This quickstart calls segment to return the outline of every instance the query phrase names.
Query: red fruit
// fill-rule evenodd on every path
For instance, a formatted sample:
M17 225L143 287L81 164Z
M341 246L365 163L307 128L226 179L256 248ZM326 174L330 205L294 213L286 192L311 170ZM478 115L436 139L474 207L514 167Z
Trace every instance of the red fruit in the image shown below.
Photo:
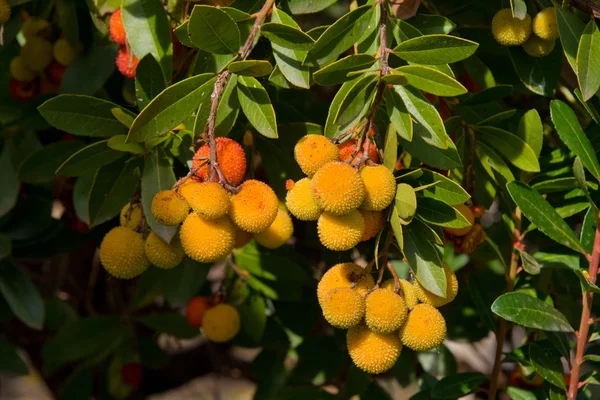
M66 67L55 60L52 60L50 64L45 68L45 73L49 81L56 85L60 85L61 84Z
M121 376L124 383L130 386L135 387L139 386L141 382L143 373L143 369L141 364L137 363L128 363L123 366L121 370Z
M128 78L135 78L136 74L136 69L139 61L135 55L131 54L131 58L126 48L122 47L119 50L116 57L116 63L117 67L121 74Z
M349 160L352 156L354 152L356 147L357 139L350 139L341 144L338 145L339 150L340 154L340 160L345 161ZM377 149L373 143L370 143L369 148L369 158L375 163L379 163L379 157ZM359 151L358 155L351 161L355 161L363 156L366 145L366 139L363 144L363 150ZM363 166L364 162L360 165Z
M426 98L431 104L435 104L438 98L438 96L434 95L425 92L423 93Z
M481 89L474 81L468 73L465 73L460 81L465 87L469 92L477 92L481 90Z
M11 96L14 100L24 102L30 100L40 93L40 81L39 77L31 81L25 82L21 82L16 80L12 77L9 83L9 89Z
M126 41L126 33L123 25L121 8L119 9L113 13L110 18L109 25L109 33L112 39L118 44L125 47Z
M186 316L189 324L195 327L200 327L202 323L203 317L206 311L211 308L212 305L209 297L193 297L188 303L186 309Z
M244 179L246 168L246 159L243 148L236 141L224 137L216 138L217 151L217 162L221 170L226 181L231 185L238 186ZM209 145L205 144L194 155L192 167L198 177L205 181L208 180L208 173L207 160L210 154Z

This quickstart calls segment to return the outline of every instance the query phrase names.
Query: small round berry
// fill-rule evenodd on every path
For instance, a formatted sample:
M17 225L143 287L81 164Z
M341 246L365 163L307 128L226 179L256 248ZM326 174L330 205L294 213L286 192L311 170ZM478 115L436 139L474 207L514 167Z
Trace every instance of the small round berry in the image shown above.
M541 11L533 18L532 27L533 33L541 39L553 41L560 37L556 16L556 12L554 7L549 7L551 8L546 8Z
M53 48L53 53L54 59L62 65L67 66L73 63L73 62L77 57L79 53L78 49L72 46L66 38L60 38L54 43Z
M312 177L321 167L329 162L339 160L339 148L328 140L330 139L322 135L310 134L301 138L294 147L294 157L301 169L308 177Z
M195 185L190 204L191 208L203 218L206 219L217 219L227 215L230 204L230 194L221 185L216 182L203 182Z
M179 265L183 261L184 253L180 240L178 236L172 238L171 243L167 243L152 230L146 239L145 244L145 253L150 263L159 268L164 269L171 269Z
M172 190L162 190L155 195L152 201L151 210L152 214L158 222L164 225L171 226L180 224L187 216L189 212L189 206L183 197Z
M200 328L201 327L204 315L212 306L210 299L210 297L198 296L191 299L188 303L186 309L186 316L188 323L192 326Z
M365 198L365 187L359 172L349 165L343 162L330 162L318 170L313 177L311 181L311 193L316 202L324 211L337 215L343 215L358 208Z
M208 339L214 342L226 342L234 338L240 330L240 317L238 311L232 306L228 304L219 304L205 312L201 326L202 330Z
M505 8L496 13L492 21L492 32L495 39L498 43L504 46L518 46L524 44L530 36L532 31L532 21L530 16L527 14L523 20L513 17L511 8Z
M263 231L273 223L278 213L279 203L277 197L272 189L266 184L260 181L254 180L247 180L241 186L239 192L232 197L229 212L230 217L237 227L247 232L256 233Z
M467 220L470 224L469 226L461 228L444 228L448 233L457 236L464 236L470 232L473 227L474 221L474 216L470 208L463 204L454 206L456 210L462 214Z
M401 296L389 290L383 288L379 288L370 293L366 299L365 323L373 331L381 333L391 333L399 329L406 319L408 311L406 304Z
M49 41L39 37L30 37L21 49L20 54L24 66L28 69L35 72L41 72L49 65L53 58L53 54L52 45Z
M111 14L109 22L109 33L112 40L121 46L126 46L126 34L123 23L122 16L122 12L120 8Z
M274 249L283 246L291 237L294 230L292 221L290 216L285 208L280 207L276 217L272 224L266 229L254 235L257 243L269 249Z
M215 220L208 220L202 219L197 213L190 213L183 223L180 230L180 238L185 253L192 259L199 262L207 263L219 261L226 257L234 249L236 231L235 227L227 217L222 217Z
M361 324L349 329L347 333L347 349L352 360L357 367L366 372L372 374L377 374L382 373L390 369L396 362L402 349L402 343L396 334L385 334L374 332L364 325Z
M11 60L10 65L10 73L13 78L18 81L23 82L27 82L32 80L36 78L37 73L28 69L24 63L22 57L16 56Z
M402 296L405 302L406 306L410 309L414 308L419 302L415 289L413 284L408 281L404 279L399 279L399 282ZM381 287L388 290L393 291L395 290L395 282L392 278L382 283Z
M17 79L12 78L9 83L9 90L12 98L17 101L21 102L25 102L31 100L40 93L40 82L39 77L33 80L28 82L22 82L15 80Z
M28 17L23 23L21 30L26 40L28 40L40 34L44 34L50 31L51 27L49 21L46 20L39 17Z
M446 323L441 313L435 308L427 304L418 304L409 312L406 323L399 329L399 336L403 344L412 350L421 352L428 351L437 347L442 343L446 335Z
M141 207L140 203L127 203L122 209L120 213L120 225L131 229L135 229L139 224L142 218Z
M66 68L65 66L59 63L55 60L52 60L50 64L46 68L44 71L47 79L53 84L59 86L62 82Z
M365 313L365 301L362 295L357 291L347 287L332 289L325 297L322 303L322 309L325 319L334 327L342 329L348 329L360 323Z
M370 211L359 209L359 211L363 218L364 222L364 229L363 234L360 241L366 241L376 236L381 230L385 226L386 218L384 211Z
M325 212L319 217L317 225L319 238L322 244L327 248L334 251L344 251L349 250L356 246L360 241L363 235L364 229L364 222L363 218L358 210L354 210L345 215L339 216Z
M128 228L122 227L115 227L108 232L104 237L101 243L99 253L101 263L108 273L117 278L126 279L131 279L140 275L149 267L149 260L145 257L144 240L141 235Z
M236 141L224 137L216 138L216 150L217 162L222 173L226 181L230 184L236 186L240 185L244 178L246 169L246 158L243 148ZM209 179L208 163L208 159L210 155L210 150L208 142L200 148L195 154L192 161L192 169L198 177L205 181Z
M533 34L522 46L523 50L530 56L539 58L544 57L550 54L554 50L555 44L555 40L545 40L538 37Z
M322 305L325 297L331 290L338 288L346 288L357 282L353 290L357 291L363 297L374 285L373 279L370 274L365 274L364 269L355 263L340 263L331 267L323 276L319 282L317 288L317 294L319 303Z
M191 204L193 195L201 181L193 177L186 180L178 187L177 192L184 197L188 204Z
M130 55L126 48L123 47L118 50L116 58L116 65L120 73L124 76L132 79L136 77L136 71L139 61L137 57L132 54Z
M322 211L312 196L310 188L311 186L311 182L309 178L304 178L288 186L289 188L286 197L286 205L291 214L300 220L305 221L314 221L318 219Z
M414 287L415 292L420 301L433 306L434 307L440 307L454 300L458 292L458 282L455 274L445 263L442 267L446 278L446 293L443 297L433 294L423 287L418 280L415 280Z
M368 210L380 211L388 207L394 199L396 191L396 181L394 175L388 168L383 165L369 166L363 167L360 171L360 175L363 181L365 189L365 196L361 208Z

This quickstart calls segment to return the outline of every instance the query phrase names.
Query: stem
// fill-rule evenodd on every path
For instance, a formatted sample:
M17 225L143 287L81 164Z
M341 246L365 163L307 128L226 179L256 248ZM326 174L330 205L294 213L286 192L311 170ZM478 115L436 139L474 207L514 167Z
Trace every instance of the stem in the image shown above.
M389 270L393 277L395 285L394 292L394 293L399 294L400 294L401 288L400 290L400 285L399 278L394 268L390 262L388 262L387 265L388 270ZM402 297L404 296L402 295L401 295Z
M566 397L570 400L576 400L579 384L580 368L582 363L586 344L588 343L588 337L590 322L590 316L593 298L593 292L590 291L582 295L582 300L583 306L579 330L577 334L576 352L575 359L572 366L568 393ZM598 272L598 266L600 259L600 222L597 215L596 220L597 224L595 234L594 246L591 260L589 266L589 281L595 284Z
M500 319L498 330L496 334L497 345L492 373L490 380L490 386L488 400L495 400L498 387L498 379L501 371L502 357L503 353L502 350L509 327L509 322L504 319ZM510 265L508 270L505 275L506 281L506 286L505 293L513 292L517 275L517 271L519 256L514 246L514 245L520 241L521 236L520 232L521 228L521 210L516 208L513 219L515 225L513 235L513 246Z

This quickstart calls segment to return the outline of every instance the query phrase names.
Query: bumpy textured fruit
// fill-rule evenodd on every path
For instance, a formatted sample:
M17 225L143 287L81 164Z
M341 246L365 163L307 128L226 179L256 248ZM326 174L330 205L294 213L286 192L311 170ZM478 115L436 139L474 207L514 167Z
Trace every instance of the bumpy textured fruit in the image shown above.
M251 241L254 236L253 234L244 231L239 229L236 230L234 249L235 248L239 248L243 247Z
M350 356L355 365L364 371L371 374L377 374L382 373L390 369L396 362L402 349L402 343L396 334L385 334L374 332L364 325L361 324L348 330L347 335L347 348Z
M246 169L246 159L243 148L234 140L222 137L216 139L217 150L216 148L217 162L225 179L230 184L236 186L240 185L244 178ZM208 180L209 175L208 172L207 160L210 154L210 149L208 143L199 148L195 155L194 154L192 168L197 176L203 180Z
M186 307L186 316L188 323L192 326L199 328L202 324L203 318L206 311L212 307L212 305L209 297L202 296L198 296L191 299L188 303Z
M53 48L53 55L55 60L61 64L65 66L69 65L77 58L78 54L78 49L74 47L64 38L60 38L54 43Z
M462 228L445 228L446 231L451 234L457 236L463 236L469 233L473 226L474 220L474 216L472 212L468 206L462 204L460 205L454 206L456 210L460 212L468 221L470 224L469 226Z
M364 274L364 269L355 263L339 263L330 268L323 276L319 282L317 288L317 294L319 302L322 306L325 297L331 290L338 288L348 288L355 282L357 282L353 290L357 291L362 297L366 294L368 290L374 286L374 282L370 274Z
M167 243L154 232L152 230L146 239L145 246L145 252L146 256L150 262L152 264L159 268L166 269L170 269L176 267L183 261L184 253L179 237L175 236L171 241L171 243Z
M360 241L365 241L370 239L376 236L381 230L384 227L386 219L385 213L382 211L371 211L359 209L359 211L363 218L364 222L364 229L363 234Z
M109 22L109 33L113 41L114 41L121 46L125 46L126 42L126 34L123 23L122 17L122 13L121 9L117 9L111 16Z
M141 235L128 228L122 227L115 227L106 234L101 243L99 253L101 263L108 273L118 278L125 279L130 279L136 277L145 271L150 265L149 261L146 257L144 247L144 240Z
M365 301L363 296L357 291L346 287L333 289L326 295L322 303L322 309L325 319L334 327L342 329L348 329L360 323L365 313Z
M201 328L208 339L215 342L226 342L232 339L236 336L240 329L240 317L238 311L232 306L228 304L220 304L208 310L204 315Z
M192 194L190 203L191 208L203 218L208 219L216 219L225 216L228 212L230 201L230 194L221 185L215 182L203 182L196 185Z
M418 304L410 311L406 323L399 329L399 336L403 344L407 347L415 351L428 351L437 347L442 343L446 335L446 323L441 313L435 308L427 304Z
M364 230L364 221L359 211L354 210L345 215L339 216L328 213L324 213L319 217L317 225L319 238L322 244L327 248L334 251L342 251L349 250L357 245L361 240Z
M555 44L555 40L545 40L538 37L533 34L522 46L523 50L529 55L533 57L544 57L550 54L554 50Z
M410 309L414 308L419 302L415 289L413 284L408 281L404 279L399 279L399 282L402 296L403 296L406 306ZM381 286L382 288L393 291L395 290L395 283L393 279L390 279L383 282Z
M9 90L12 98L17 101L24 102L30 100L36 96L40 91L40 82L39 77L33 80L28 82L21 82L11 77L9 84Z
M542 39L549 40L553 41L559 38L559 33L557 21L556 16L556 12L554 7L549 7L551 8L546 8L539 12L533 19L532 28L535 35Z
M10 73L12 77L18 81L23 82L27 82L33 80L37 75L37 73L28 69L23 61L22 57L16 56L11 60L10 65Z
M61 84L64 74L66 67L55 60L54 59L46 68L44 72L48 81L58 86Z
M183 182L178 188L177 192L184 197L188 204L191 204L193 195L201 181L191 178Z
M208 220L202 219L198 214L190 213L183 223L180 230L180 238L185 253L195 261L208 263L220 260L227 256L234 248L236 229L230 220L226 216L215 220Z
M492 32L494 37L499 44L506 46L516 46L524 44L530 36L532 31L532 21L530 16L527 14L523 20L513 17L510 7L499 11L494 17L492 21Z
M368 295L366 299L365 322L368 327L375 332L384 333L391 333L399 329L401 325L405 322L408 312L407 306L401 296L391 291L384 288L380 288L375 290Z
M294 230L292 221L290 216L285 208L280 207L276 217L272 224L266 229L256 234L255 237L256 242L265 247L272 249L280 247L286 243L291 237Z
M123 47L118 50L116 58L116 65L120 73L124 76L131 79L135 78L137 66L139 62L138 58L133 54L130 55L126 48Z
M37 17L31 17L26 19L23 24L21 29L24 36L27 40L45 31L50 30L50 24L47 20Z
M311 181L311 193L316 202L324 211L337 215L344 215L359 207L365 198L365 187L362 179L359 173L350 165L343 162L330 162L318 170L313 177Z
M189 206L185 199L180 195L171 190L162 190L155 195L152 201L151 210L152 214L156 219L160 223L168 226L177 225L183 221L187 216L189 212Z
M286 205L289 211L297 218L304 221L313 221L318 219L322 211L312 196L310 189L311 185L311 182L309 178L303 178L293 184L293 185L288 191L286 197Z
M364 183L365 189L365 197L361 207L366 210L372 210L379 211L388 207L394 199L396 190L396 182L393 174L388 168L383 165L378 165L376 166L369 166L363 167L360 171L360 175Z
M354 153L357 143L357 139L350 139L338 145L340 155L339 157L340 161L349 161ZM370 143L368 152L370 160L375 163L379 163L379 155L377 149L373 143ZM362 148L357 155L352 161L353 162L363 157L364 155L364 149L366 149L366 140L365 140ZM360 164L361 167L365 165L365 162Z
M130 209L131 203L127 203L122 209L120 213L120 225L127 228L134 229L138 226L140 222L142 217L141 212L141 207L139 203L134 203Z
M330 142L328 138L322 135L309 134L303 137L296 143L294 150L294 157L301 169L308 177L312 177L320 168L329 162L339 160L339 150L337 146Z
M11 14L11 9L10 5L7 0L0 0L0 25L2 25L7 22L10 18Z
M263 231L271 225L277 216L279 203L277 197L272 189L265 183L255 180L247 180L242 184L239 192L232 197L229 212L230 217L237 227L247 232L256 233Z
M32 71L41 72L49 65L53 58L52 44L47 40L37 37L30 37L21 49L20 53L24 66Z
M423 287L417 279L414 284L415 293L421 302L432 305L434 307L440 307L454 300L458 292L458 282L455 273L444 263L443 268L447 283L445 297L438 296L430 292Z

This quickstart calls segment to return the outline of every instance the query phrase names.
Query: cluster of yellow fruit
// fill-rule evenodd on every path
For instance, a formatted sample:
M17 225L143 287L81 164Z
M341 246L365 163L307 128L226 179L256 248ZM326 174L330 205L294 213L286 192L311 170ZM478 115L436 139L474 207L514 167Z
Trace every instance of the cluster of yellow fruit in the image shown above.
M396 190L396 182L393 173L383 165L371 165L363 166L358 170L346 162L340 160L340 149L324 136L311 134L302 138L296 145L294 149L295 160L307 177L294 182L288 180L286 202L288 210L297 218L304 221L317 221L318 233L321 243L330 250L343 251L353 248L360 242L374 237L385 225L386 217L384 211L394 199Z
M559 37L559 33L555 8L552 7L541 10L533 19L527 14L523 20L514 17L510 8L500 10L494 17L492 21L492 33L497 42L505 46L521 46L526 53L534 57L543 57L549 55L553 50L555 46L555 42Z
M398 292L394 278L384 282L376 289L373 279L363 268L353 263L342 263L333 266L324 274L317 287L317 295L325 319L336 328L347 329L347 348L350 356L356 366L368 373L375 374L387 371L394 365L399 356L403 346L419 352L432 350L442 343L446 335L446 324L442 314L436 309L454 300L458 291L458 283L454 273L448 266L442 265L447 281L447 288L445 296L438 296L428 291L415 279L414 285L403 279L398 279Z

